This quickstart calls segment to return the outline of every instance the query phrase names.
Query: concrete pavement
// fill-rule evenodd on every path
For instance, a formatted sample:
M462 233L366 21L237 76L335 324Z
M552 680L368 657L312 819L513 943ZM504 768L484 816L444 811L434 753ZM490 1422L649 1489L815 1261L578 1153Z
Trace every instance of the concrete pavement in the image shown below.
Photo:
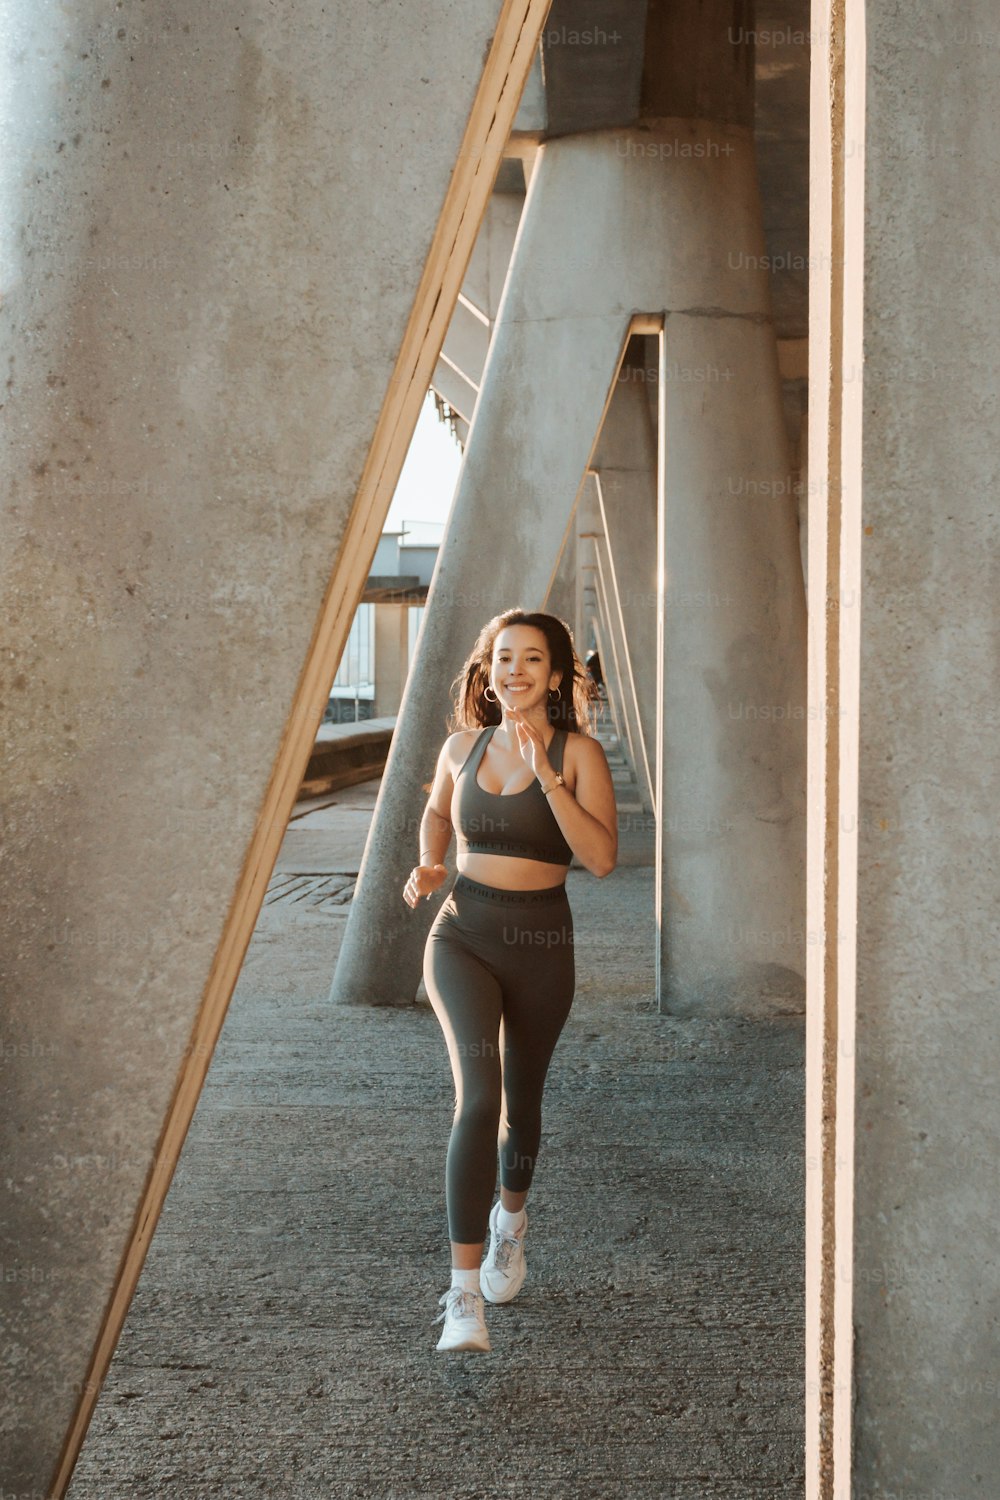
M524 1497L653 1500L790 1500L803 1494L803 1016L791 1012L681 1020L654 1012L653 868L625 862L604 882L572 868L567 881L577 935L577 996L548 1074L539 1165L529 1197L528 1281L514 1304L486 1309L492 1353L437 1354L439 1297L449 1283L443 1170L454 1097L444 1042L430 1006L370 1009L327 1004L328 985L378 785L375 780L297 805L156 1235L69 1491L70 1500L370 1497Z

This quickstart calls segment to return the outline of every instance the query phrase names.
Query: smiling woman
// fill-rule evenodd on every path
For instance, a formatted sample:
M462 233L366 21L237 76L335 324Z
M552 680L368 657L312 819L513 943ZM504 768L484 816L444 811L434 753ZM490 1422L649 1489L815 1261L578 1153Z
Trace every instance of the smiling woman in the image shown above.
M568 626L555 616L512 609L487 622L452 688L456 698L454 730L442 747L420 831L420 858L402 892L411 908L440 888L449 873L443 862L454 829L458 837L458 879L432 925L425 948L424 982L447 1043L457 1096L446 1164L446 1196L452 1256L451 1288L442 1296L444 1326L437 1349L490 1349L483 1303L512 1301L526 1277L524 1204L534 1171L541 1136L541 1101L548 1064L571 1007L575 989L574 929L564 882L573 857L598 878L611 873L617 860L617 816L611 775L603 749L590 730L597 689L578 658ZM500 1201L491 1208L500 1144ZM487 1226L490 1231L489 1252L480 1266Z

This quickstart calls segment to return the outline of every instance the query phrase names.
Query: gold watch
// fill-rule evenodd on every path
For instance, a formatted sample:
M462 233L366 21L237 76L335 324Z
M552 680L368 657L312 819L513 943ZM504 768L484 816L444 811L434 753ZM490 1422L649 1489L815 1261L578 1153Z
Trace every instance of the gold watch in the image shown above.
M549 786L542 788L543 794L547 795L557 787L565 785L564 776L559 772L555 772L555 778Z

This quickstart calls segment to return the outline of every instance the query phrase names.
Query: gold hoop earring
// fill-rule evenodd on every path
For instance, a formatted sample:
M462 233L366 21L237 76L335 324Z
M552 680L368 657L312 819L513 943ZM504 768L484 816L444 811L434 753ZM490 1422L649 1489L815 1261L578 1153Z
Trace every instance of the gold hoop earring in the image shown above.
M491 697L489 684L488 683L484 689L484 696L488 701L493 702L499 701L495 692Z
M554 692L556 696L552 701L557 702L561 700L561 686L555 689L549 689L548 691L550 695Z

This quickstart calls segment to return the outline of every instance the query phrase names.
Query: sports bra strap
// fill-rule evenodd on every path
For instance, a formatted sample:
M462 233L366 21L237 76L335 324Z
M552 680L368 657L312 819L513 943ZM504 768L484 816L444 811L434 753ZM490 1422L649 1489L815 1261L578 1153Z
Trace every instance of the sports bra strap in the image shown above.
M478 772L478 767L485 751L486 746L493 730L497 726L485 726L480 732L472 748L462 765L458 773L458 777L462 776L468 767L473 780Z
M468 767L473 780L477 776L479 765L498 725L488 725L481 730L477 739L458 772L458 776L463 775ZM555 771L561 772L563 767L563 757L567 734L565 730L557 728L549 744L549 758Z

